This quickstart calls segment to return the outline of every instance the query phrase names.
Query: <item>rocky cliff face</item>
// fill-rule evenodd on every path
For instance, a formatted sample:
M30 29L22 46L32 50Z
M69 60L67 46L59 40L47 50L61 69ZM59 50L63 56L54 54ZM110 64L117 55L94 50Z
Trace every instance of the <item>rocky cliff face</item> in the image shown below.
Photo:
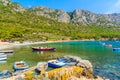
M32 13L42 16L49 18L51 18L59 21L62 22L68 23L81 24L87 25L88 24L94 24L104 26L109 26L107 27L112 26L118 26L120 23L120 14L96 14L86 10L75 10L72 12L70 14L62 10L57 10L45 7L35 7L28 10L31 14Z
M30 12L41 16L43 16L49 18L51 18L57 20L61 22L64 22L69 23L70 21L70 16L67 14L68 13L62 10L57 10L45 7L35 7L27 10Z
M1 0L0 2L5 6L9 5L10 4L11 4L10 0Z
M11 8L11 10L22 12L26 11L24 10L27 10L18 3L14 3L9 0L0 0L1 5L0 3L0 5L3 6L10 8Z
M72 15L71 18L72 16L71 20L72 24L73 22L76 23L76 22L79 23L79 22L85 24L92 23L96 23L97 21L96 17L97 19L97 15L91 12L83 10L74 10Z
M13 3L15 4L12 4L13 10L17 11L18 12L22 12L26 11L26 9L17 3Z
M120 23L120 17L117 16L120 16L120 14L117 14L116 16L112 14L96 14L89 11L83 10L76 10L74 11L73 12L73 13L71 17L72 17L71 20L72 23L76 23L89 24L94 24L104 26L109 26L107 27L112 26L118 26Z
M102 15L103 16L108 20L114 22L120 23L120 13L114 13L112 14L108 14L104 15L106 14Z

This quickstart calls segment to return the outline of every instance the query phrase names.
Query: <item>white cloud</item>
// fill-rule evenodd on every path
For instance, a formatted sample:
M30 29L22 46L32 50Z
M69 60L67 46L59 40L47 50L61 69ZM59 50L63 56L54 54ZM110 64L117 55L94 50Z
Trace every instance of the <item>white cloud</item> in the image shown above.
M113 13L120 13L120 0L118 0L114 3L112 3L114 4L110 6L108 12L107 10L106 14Z

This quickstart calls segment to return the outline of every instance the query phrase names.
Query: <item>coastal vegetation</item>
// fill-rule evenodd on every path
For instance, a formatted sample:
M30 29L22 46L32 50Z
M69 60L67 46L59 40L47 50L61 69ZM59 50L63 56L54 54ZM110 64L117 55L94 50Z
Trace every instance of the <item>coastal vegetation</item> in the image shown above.
M83 25L81 24L77 25L66 23L59 22L55 20L48 18L47 18L30 13L26 11L22 12L20 12L12 10L14 6L10 5L6 6L3 6L1 3L0 6L0 39L2 40L19 41L29 40L32 41L37 41L56 40L64 40L85 39L93 39L110 38L108 39L116 38L120 38L120 35L119 30L115 30L115 29L102 26L90 25Z
M47 40L53 40L68 39L68 38L73 40L76 39L92 39L109 38L119 38L120 36L120 35L119 31L103 27L99 27L94 25L88 26L76 26L71 24L67 24L58 22L51 19L43 18L45 17L38 16L31 14L26 13L28 12L22 13L16 12L16 13L9 15L4 14L0 15L0 33L0 39L7 40L36 40L40 41Z

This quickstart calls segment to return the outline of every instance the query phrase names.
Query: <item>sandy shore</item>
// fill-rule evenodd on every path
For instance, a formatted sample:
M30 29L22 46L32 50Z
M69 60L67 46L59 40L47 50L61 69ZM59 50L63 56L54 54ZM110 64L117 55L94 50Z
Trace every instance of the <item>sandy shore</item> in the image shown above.
M19 46L30 45L34 44L38 44L49 43L62 42L77 41L83 41L83 40L61 40L57 41L49 41L41 42L43 41L39 42L25 42L21 43L17 42L12 43L6 42L0 42L0 50L9 48ZM86 41L85 39L84 42L85 41Z
M41 42L43 41L39 42L22 42L24 43L16 42L12 43L6 42L0 42L0 50L9 48L19 46L30 45L34 44L38 44L49 43L62 42L76 41L93 41L93 39L89 40L87 39L85 40L66 40L52 41L47 41Z
M46 42L23 42L23 43L18 43L17 41L16 43L9 43L9 42L0 42L0 50L2 50L2 49L7 49L7 48L16 47L16 46L32 45L33 44L53 43L54 41L46 41ZM56 42L56 41L55 42Z

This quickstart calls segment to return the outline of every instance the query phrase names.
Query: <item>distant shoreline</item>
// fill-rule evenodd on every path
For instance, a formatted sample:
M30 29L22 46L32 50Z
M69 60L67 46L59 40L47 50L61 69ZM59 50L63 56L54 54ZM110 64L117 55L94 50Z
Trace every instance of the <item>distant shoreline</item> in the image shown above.
M19 46L31 45L36 44L40 44L51 43L64 42L77 41L95 41L95 39L85 39L83 40L65 40L51 41L46 41L32 42L22 42L24 43L16 42L12 43L8 42L0 42L0 50L1 50L14 47ZM101 41L107 40L105 39L101 39Z
M50 43L63 42L76 41L87 41L85 40L60 40L58 41L46 41L32 42L22 42L24 43L16 42L12 43L8 42L0 42L0 50L1 50L14 47L19 46L31 45L36 44L41 44Z

